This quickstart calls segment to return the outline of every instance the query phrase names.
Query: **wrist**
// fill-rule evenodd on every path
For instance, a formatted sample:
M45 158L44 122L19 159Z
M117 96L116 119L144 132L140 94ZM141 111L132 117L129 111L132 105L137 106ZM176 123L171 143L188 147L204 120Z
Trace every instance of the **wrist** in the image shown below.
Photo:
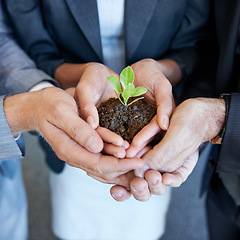
M14 135L27 131L34 130L34 120L35 118L33 113L34 113L33 109L34 98L31 96L35 94L36 93L31 93L29 92L8 97L4 99L4 112L10 128L13 134Z
M225 133L227 120L230 106L231 98L231 94L221 94L219 98L224 100L225 108L225 114L223 126L221 130L215 137L210 140L211 143L214 144L221 144Z
M199 99L205 103L206 110L205 108L205 112L206 114L205 116L206 122L208 125L207 133L206 134L204 140L204 142L209 141L213 143L218 143L213 141L221 132L224 126L226 113L225 108L225 103L224 99L202 98L204 99Z

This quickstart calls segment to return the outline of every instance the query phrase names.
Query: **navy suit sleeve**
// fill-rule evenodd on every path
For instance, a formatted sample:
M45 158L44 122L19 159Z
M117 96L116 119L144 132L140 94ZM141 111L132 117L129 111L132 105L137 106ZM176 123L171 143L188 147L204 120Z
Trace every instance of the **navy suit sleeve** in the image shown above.
M192 0L188 2L182 22L175 36L172 40L168 53L163 57L172 59L176 61L179 65L182 71L183 79L190 75L195 69L199 63L200 57L200 47L204 42L206 38L207 30L208 22L209 24L210 9L209 0Z
M239 152L240 144L240 93L232 93L231 96L231 101L228 118L226 126L226 131L223 140L220 152L216 170L219 172L223 172L234 173L240 174L240 150Z

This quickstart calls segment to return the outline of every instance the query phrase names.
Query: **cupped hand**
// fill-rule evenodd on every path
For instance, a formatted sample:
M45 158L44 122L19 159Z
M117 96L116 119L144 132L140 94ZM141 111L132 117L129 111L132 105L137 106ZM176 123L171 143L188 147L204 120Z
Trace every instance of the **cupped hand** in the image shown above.
M159 195L164 194L166 190L166 186L162 183L162 177L159 171L155 170L147 170L145 173L145 178L136 177L134 171L129 172L128 174L129 188L123 187L125 186L116 185L111 188L110 191L111 194L114 199L121 202L127 200L132 194L136 200L141 201L145 201L149 200L152 194L155 195ZM136 157L141 157L145 154L150 150L150 147L146 147L140 151L137 155Z
M133 171L132 170L131 175L127 176L130 182L130 189L127 188L122 186L116 185L111 188L110 191L111 194L114 199L121 202L126 200L131 197L132 194L136 200L141 201L148 201L151 197L151 195L160 195L164 194L166 190L166 186L162 181L162 176L160 172L156 170L147 170L145 174L145 178L136 177Z
M127 153L127 157L133 157L155 137L159 132L167 130L169 123L169 119L175 106L172 91L172 85L171 80L176 85L176 77L172 77L172 72L176 69L178 69L173 61L169 60L156 61L152 59L144 59L132 65L133 70L135 75L135 82L136 86L143 86L147 88L148 92L144 95L147 100L157 106L157 114L154 119L135 136ZM177 76L179 71L175 70Z
M32 113L34 113L31 117L33 126L31 127L41 132L44 137L56 153L58 157L70 165L81 169L94 176L102 179L110 183L121 184L125 186L128 186L124 177L118 178L120 176L143 165L143 161L137 158L131 159L122 159L112 156L102 154L103 146L103 139L99 136L98 132L82 119L78 116L78 107L74 99L66 92L58 88L50 88L32 93L35 97L31 102ZM117 145L119 141L115 142L113 137L113 143ZM123 140L120 138L119 143Z
M174 110L175 105L172 93L172 85L170 81L166 76L168 75L167 68L164 64L168 64L168 62L162 61L156 61L152 59L144 59L132 65L132 68L134 72L135 78L134 82L136 86L141 86L145 87L149 90L145 95L146 99L156 105L157 105L157 121L160 128L166 130L169 124L169 119L171 115L173 108Z
M198 98L196 99L189 99L180 104L174 111L171 118L169 128L161 141L151 150L144 155L143 159L148 168L158 170L163 173L163 183L170 186L180 186L182 182L184 182L192 171L198 159L198 149L202 143L208 141L217 135L222 128L225 116L225 107L223 99L210 99ZM140 175L144 174L144 169L143 167L142 172L138 171ZM174 173L171 178L170 177L170 173Z
M130 189L137 197L136 199L149 199L151 193L153 194L158 192L162 193L162 189L165 189L166 186L174 187L178 187L186 180L193 170L198 160L198 150L201 144L214 138L222 129L225 117L225 105L223 99L209 99L200 98L196 99L190 99L185 101L176 108L173 113L171 118L169 127L164 137L155 147L144 154L143 159L145 163L145 168L135 170L136 175L145 176L145 180L141 178L139 182L135 182L136 186ZM114 198L119 201L124 201L132 194L122 187L114 186L111 192ZM156 188L146 186L151 186L151 182L156 182L157 176L156 170L159 170L162 174L161 179L161 185L156 185ZM137 196L133 189L139 189L137 185L141 185L142 191ZM153 171L147 169L155 169L156 178L152 173L150 182L147 175ZM118 196L122 196L119 199Z
M102 64L98 63L90 63L83 73L78 84L76 88L75 94L75 98L79 106L80 116L90 124L93 128L97 128L99 123L99 119L97 110L97 106L111 97L116 97L114 90L107 78L108 76L113 75L119 76L109 68Z

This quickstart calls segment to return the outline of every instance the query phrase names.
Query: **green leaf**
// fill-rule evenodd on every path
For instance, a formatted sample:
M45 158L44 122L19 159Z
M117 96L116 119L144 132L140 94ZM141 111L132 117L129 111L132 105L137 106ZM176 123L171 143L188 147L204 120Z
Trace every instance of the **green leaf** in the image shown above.
M125 105L127 105L128 98L129 99L132 95L133 93L134 95L135 89L135 88L133 84L134 83L129 83L125 89L123 91L122 96L124 100Z
M144 98L145 97L141 97L134 99L132 102L127 105L128 106L129 106L135 102L139 100Z
M129 66L125 68L124 68L121 73L120 76L120 81L124 89L128 86L129 83L133 83L134 81L134 73L131 67Z
M122 93L122 91L120 83L118 78L116 77L118 76L112 75L108 77L107 78L113 87L115 91L119 92L117 93Z
M141 95L147 92L147 88L143 87L139 87L135 88L135 91L132 95L132 97L136 97Z

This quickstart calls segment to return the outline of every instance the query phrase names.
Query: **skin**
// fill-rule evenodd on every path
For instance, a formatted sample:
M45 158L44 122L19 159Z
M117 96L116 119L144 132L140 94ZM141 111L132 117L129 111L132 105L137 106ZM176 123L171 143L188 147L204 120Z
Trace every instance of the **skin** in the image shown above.
M176 86L181 79L181 71L178 65L174 61L166 59L167 60L156 61L152 59L144 59L132 65L135 76L135 86L145 86L149 91L145 96L148 100L157 104L157 115L148 127L151 128L150 135L143 137L141 143L135 144L127 151L127 158L131 158L136 157L155 135L162 130L166 130L169 125L169 119L175 106L172 94L172 86ZM114 96L113 90L110 84L107 80L107 76L114 75L119 76L110 69L103 65L98 63L78 64L70 64L66 63L58 67L55 73L55 77L63 87L69 84L74 84L78 81L75 94L75 98L77 101L83 117L94 129L98 125L99 121L96 107L103 101L107 100L110 97ZM148 193L140 199L139 195L138 182L141 181L144 185L146 181L136 177L132 172L127 174L128 176L130 189L126 192L119 186L112 187L111 194L116 197L117 195L124 199L121 194L117 192L119 188L128 198L130 195L130 190L137 200L143 201L148 200L150 196L149 189L156 194L161 194L165 191L166 187L162 182L162 177L160 173L152 170L146 176L149 181L149 188L145 186L144 191ZM111 155L119 154L123 156L124 152L118 153L116 152L120 149L112 144L105 143L104 148L105 152ZM100 181L105 183L104 179L94 177ZM124 149L127 149L127 143ZM66 79L68 80L66 85Z
M221 99L197 98L195 99L188 99L175 108L171 118L169 127L161 142L152 149L147 152L142 158L147 166L139 170L135 174L146 178L140 180L136 178L132 180L131 185L132 189L140 189L140 191L131 192L138 201L145 201L149 199L152 194L162 194L163 186L178 187L187 179L196 165L198 158L198 150L201 144L208 141L217 136L223 127L225 118L225 102ZM119 186L115 186L111 191L115 199L119 201L123 201L130 197L129 191ZM148 126L139 133L144 140L144 136L149 137ZM158 183L154 185L153 183L161 180L160 173L157 175L156 171L151 170L145 171L150 168L162 172L162 184ZM133 141L135 145L140 144L140 139L137 135ZM115 197L121 193L123 195L119 198Z
M60 84L64 88L71 85L77 85L76 88L75 98L78 99L80 108L84 108L84 119L91 118L90 124L95 127L98 125L98 116L96 108L100 103L115 95L112 87L106 78L111 75L115 75L119 77L120 76L104 65L98 63L76 64L64 63L56 69L54 77ZM144 86L150 91L146 96L147 99L157 104L158 118L158 122L161 129L167 129L169 122L169 118L173 109L175 106L172 94L172 86L176 86L181 79L181 71L177 63L172 60L166 59L167 60L156 61L152 59L144 59L132 65L134 71L135 77L134 85L139 86Z
M139 158L129 159L117 158L113 156L105 155L101 153L104 145L103 140L107 142L110 138L109 144L114 144L119 148L124 149L124 141L118 136L110 132L105 132L100 129L95 130L79 116L79 109L74 99L69 93L73 92L72 90L64 91L55 87L51 87L38 91L25 93L8 97L4 100L4 109L7 120L13 134L17 134L25 131L38 130L52 147L60 159L72 166L79 168L96 177L101 178L110 183L121 184L129 189L129 180L124 174L143 165L143 161ZM106 135L101 137L99 134Z

